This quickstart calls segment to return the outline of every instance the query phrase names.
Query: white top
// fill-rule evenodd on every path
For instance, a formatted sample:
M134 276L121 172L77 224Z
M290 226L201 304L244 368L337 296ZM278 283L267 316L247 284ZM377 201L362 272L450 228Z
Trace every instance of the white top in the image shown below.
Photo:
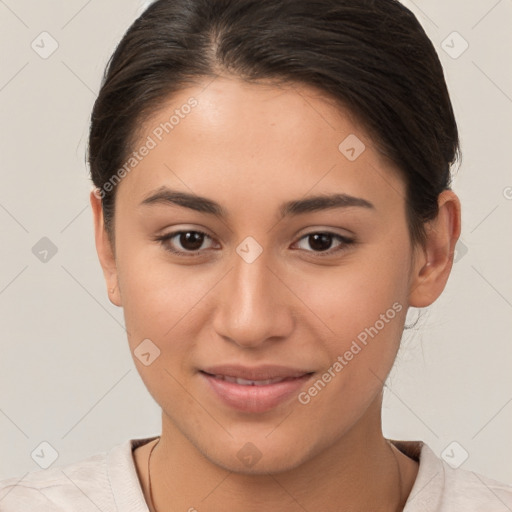
M132 453L135 448L153 440L155 437L131 439L115 446L107 452L96 454L76 463L29 472L24 477L14 477L0 482L0 512L148 512ZM401 441L389 440L401 451L419 462L418 474L403 512L512 512L512 485L507 485L462 468L454 469L439 457L422 441Z

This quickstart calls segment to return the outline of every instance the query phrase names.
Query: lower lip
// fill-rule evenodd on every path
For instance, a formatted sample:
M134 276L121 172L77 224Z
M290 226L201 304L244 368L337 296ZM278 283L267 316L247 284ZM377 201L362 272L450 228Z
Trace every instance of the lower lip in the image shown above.
M201 372L199 373L208 383L210 387L221 400L225 404L240 411L254 413L261 413L272 409L289 399L292 395L297 395L300 389L312 376L312 374L307 374L301 377L283 381L281 382L259 386L253 385L243 385L219 379L208 374Z

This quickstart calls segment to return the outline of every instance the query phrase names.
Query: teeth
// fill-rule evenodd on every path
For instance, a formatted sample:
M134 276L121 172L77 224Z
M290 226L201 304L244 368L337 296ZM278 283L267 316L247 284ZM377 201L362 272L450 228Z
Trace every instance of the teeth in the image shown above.
M260 386L272 384L283 381L287 378L284 377L264 380L248 380L240 378L230 377L232 376L215 375L216 378L241 385Z

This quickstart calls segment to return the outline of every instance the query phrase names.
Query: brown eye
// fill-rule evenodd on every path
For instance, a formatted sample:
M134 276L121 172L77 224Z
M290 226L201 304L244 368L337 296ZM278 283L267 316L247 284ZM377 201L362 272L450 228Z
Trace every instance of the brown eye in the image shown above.
M200 231L190 230L183 230L167 234L156 239L161 242L165 249L173 253L177 254L190 255L194 256L199 251L200 251L205 239L211 239L207 234Z
M317 232L315 233L310 233L302 237L299 242L305 240L312 250L305 249L304 247L300 248L309 252L318 253L319 256L327 255L331 255L346 248L355 242L353 240L335 233L325 232ZM334 239L337 239L339 243L334 249L331 249Z
M203 243L204 239L204 235L202 233L194 232L183 232L177 235L178 240L181 245L185 250L189 251L194 251L199 249Z

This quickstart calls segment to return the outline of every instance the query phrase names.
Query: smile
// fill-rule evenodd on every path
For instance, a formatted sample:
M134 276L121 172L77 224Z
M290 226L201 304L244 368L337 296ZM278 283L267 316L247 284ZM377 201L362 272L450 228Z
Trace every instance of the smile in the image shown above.
M246 379L233 377L225 375L212 375L214 378L246 386L264 386L281 382L292 379L289 377L280 377L272 379L260 380L248 380Z
M244 413L261 413L269 411L297 396L308 380L313 376L314 372L274 366L267 366L255 368L251 368L236 366L225 366L199 371L199 375L206 386L205 392L211 396L218 404Z

